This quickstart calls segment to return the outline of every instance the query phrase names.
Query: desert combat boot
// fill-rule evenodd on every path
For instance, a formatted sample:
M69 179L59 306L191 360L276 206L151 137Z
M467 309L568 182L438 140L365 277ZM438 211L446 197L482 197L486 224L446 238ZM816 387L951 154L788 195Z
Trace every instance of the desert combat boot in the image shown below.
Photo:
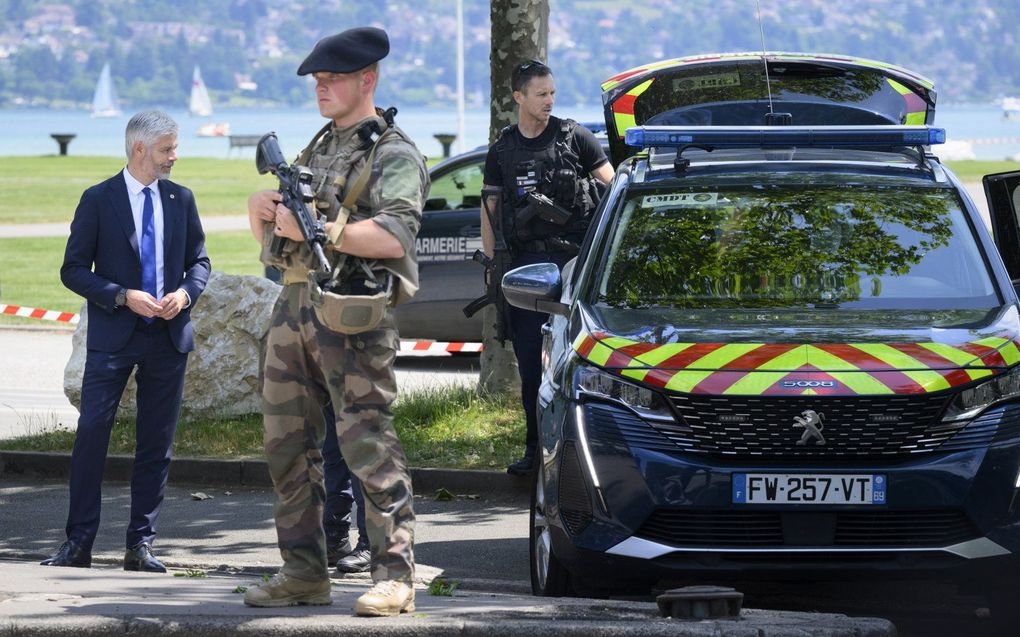
M406 612L413 612L415 608L414 600L415 592L412 583L396 580L384 580L375 583L373 587L357 599L355 606L355 614L359 616L391 616Z
M298 579L281 573L276 575L266 583L247 589L244 596L244 603L249 606L264 607L280 607L302 605L327 605L332 604L331 593L331 584L329 580L310 581Z

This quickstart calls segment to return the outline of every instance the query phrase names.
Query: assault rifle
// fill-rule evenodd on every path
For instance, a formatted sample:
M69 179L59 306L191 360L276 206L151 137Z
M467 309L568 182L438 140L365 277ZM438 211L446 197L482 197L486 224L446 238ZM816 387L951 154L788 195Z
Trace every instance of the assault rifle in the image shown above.
M324 219L313 213L309 205L314 197L311 186L312 173L307 167L298 165L288 165L279 146L275 132L270 132L263 136L258 143L256 154L256 164L259 174L271 173L279 179L279 192L283 195L282 204L293 212L302 235L318 261L319 278L326 278L331 272L331 267L323 251L323 246L327 239L324 227ZM273 235L270 245L270 253L278 257L283 256L283 249L288 238Z
M502 196L500 188L482 188L481 200L483 213L487 217L494 236L493 257L488 257L482 250L476 250L472 259L485 267L484 279L486 288L485 294L470 302L463 310L465 316L469 318L488 304L494 304L497 310L496 337L502 343L510 338L509 329L509 308L501 289L502 278L509 269L511 258L503 232L500 211ZM496 200L496 210L490 210L490 200Z

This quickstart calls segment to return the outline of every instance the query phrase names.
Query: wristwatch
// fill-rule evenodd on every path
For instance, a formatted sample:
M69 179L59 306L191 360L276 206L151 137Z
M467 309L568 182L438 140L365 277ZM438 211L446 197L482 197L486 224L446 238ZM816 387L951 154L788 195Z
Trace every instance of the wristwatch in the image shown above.
M127 290L122 287L117 293L115 299L115 307L122 307L126 305L126 294Z

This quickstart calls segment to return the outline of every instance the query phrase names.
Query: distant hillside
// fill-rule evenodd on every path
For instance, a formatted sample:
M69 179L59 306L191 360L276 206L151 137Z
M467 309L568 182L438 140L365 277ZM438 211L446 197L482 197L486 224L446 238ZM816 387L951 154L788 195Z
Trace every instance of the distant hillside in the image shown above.
M384 67L379 102L411 106L452 106L456 87L454 0L177 0L173 3L151 0L0 0L0 104L80 107L89 102L102 65L110 62L121 99L133 106L184 102L195 63L199 65L216 104L307 103L312 95L308 83L294 74L298 63L318 39L354 25L377 24L390 32L393 50ZM820 0L761 0L766 47L772 50L830 52L867 57L909 67L934 79L942 101L987 101L1003 95L1020 95L1020 50L1016 25L1020 24L1020 3L1015 0L862 0L842 3ZM551 0L549 61L556 73L559 103L596 105L600 99L599 82L612 74L652 60L708 52L757 50L762 46L752 0ZM481 0L465 0L466 94L472 106L485 107L489 95L489 3Z

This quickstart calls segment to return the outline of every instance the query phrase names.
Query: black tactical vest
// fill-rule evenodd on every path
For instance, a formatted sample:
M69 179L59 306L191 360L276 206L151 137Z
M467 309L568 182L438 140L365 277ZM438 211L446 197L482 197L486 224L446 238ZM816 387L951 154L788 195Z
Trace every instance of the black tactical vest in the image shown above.
M540 150L533 150L522 147L512 125L504 128L495 144L503 181L502 222L506 240L520 251L523 244L555 237L580 244L588 225L590 215L598 202L598 192L593 179L582 166L578 155L573 146L573 136L578 123L569 119L562 119L553 143ZM571 213L567 224L559 225L534 216L524 224L518 220L528 215L522 213L529 204L527 195L532 189L546 196Z

